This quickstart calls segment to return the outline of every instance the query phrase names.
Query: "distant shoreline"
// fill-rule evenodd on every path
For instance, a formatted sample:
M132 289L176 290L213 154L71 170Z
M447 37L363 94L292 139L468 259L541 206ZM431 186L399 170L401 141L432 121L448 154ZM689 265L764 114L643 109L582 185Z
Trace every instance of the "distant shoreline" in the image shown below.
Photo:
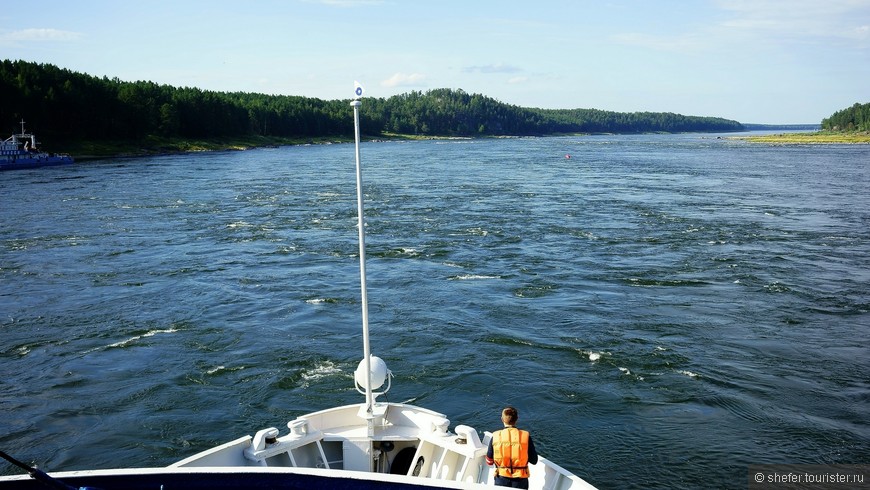
M84 142L80 146L67 149L66 153L72 154L77 161L99 160L108 158L131 159L153 156L170 155L204 152L239 151L257 148L348 143L354 140L345 137L291 138L248 137L250 138L212 140L159 140L150 137L146 142L133 143L125 142L103 143ZM870 132L833 132L819 131L799 133L782 133L746 136L726 136L727 139L743 140L754 143L789 145L810 144L870 144ZM417 136L390 133L386 134L366 136L365 141L388 141L448 139L471 139L466 137Z
M148 137L144 141L134 142L121 141L105 142L81 141L73 143L61 143L55 146L64 147L64 152L72 155L76 161L87 161L113 158L122 159L131 159L155 156L186 154L202 152L241 151L250 149L315 144L322 144L345 143L352 140L347 138L333 137L305 138L249 137L237 138L222 138L195 140L189 140L177 138L164 138Z
M817 132L797 133L783 133L749 136L729 136L728 139L736 139L748 141L754 143L760 143L786 145L798 145L811 144L815 145L834 144L870 144L870 132L844 132L818 131Z

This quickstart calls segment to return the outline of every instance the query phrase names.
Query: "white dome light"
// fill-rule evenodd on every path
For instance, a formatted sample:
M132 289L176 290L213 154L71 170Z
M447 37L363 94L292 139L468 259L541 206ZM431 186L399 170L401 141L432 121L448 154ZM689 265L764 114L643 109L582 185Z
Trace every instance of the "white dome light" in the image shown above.
M374 390L383 386L385 382L388 382L387 388L381 394L386 393L390 387L389 378L392 374L387 367L385 362L377 356L370 355L371 375L371 389ZM357 386L357 390L364 394L366 383L366 364L365 359L362 359L354 373L355 382Z

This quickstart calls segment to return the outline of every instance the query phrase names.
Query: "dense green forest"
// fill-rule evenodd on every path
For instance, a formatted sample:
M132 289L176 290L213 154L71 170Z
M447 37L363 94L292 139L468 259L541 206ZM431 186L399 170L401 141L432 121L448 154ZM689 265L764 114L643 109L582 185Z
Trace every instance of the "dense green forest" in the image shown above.
M850 107L836 112L829 117L822 120L822 128L827 130L854 131L870 131L870 103L862 104L857 103Z
M29 128L54 141L85 140L91 141L138 140L150 136L169 138L217 138L249 135L292 138L340 136L346 137L354 132L349 100L328 100L298 96L281 96L236 92L216 92L187 87L176 87L145 81L130 82L82 74L48 64L5 60L0 65L0 120L11 132L23 117ZM713 117L698 117L667 113L619 113L592 109L550 110L520 107L500 102L487 96L451 89L437 89L424 92L415 91L387 98L366 98L361 111L361 125L365 133L373 136L392 133L427 136L487 136L609 132L613 133L719 131L738 131L744 128L739 122Z

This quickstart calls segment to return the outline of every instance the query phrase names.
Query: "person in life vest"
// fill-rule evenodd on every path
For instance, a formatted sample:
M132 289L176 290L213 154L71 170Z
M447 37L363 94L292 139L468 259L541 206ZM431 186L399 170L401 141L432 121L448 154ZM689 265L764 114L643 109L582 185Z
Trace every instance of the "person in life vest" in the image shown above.
M539 459L530 435L528 431L520 430L515 427L518 417L517 409L509 406L503 409L501 417L504 429L495 432L489 445L486 460L489 466L495 465L495 475L494 482L496 486L503 486L517 488L529 488L529 464L536 464Z

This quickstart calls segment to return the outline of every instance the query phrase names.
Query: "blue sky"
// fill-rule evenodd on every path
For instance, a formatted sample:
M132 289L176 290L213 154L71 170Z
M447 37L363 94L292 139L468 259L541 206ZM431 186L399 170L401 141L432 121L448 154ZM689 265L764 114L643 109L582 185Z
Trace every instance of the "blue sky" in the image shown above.
M336 99L351 98L354 79L364 84L367 96L385 97L414 90L458 88L520 106L551 108L592 108L625 112L658 111L721 117L755 123L813 123L857 102L870 102L870 0L532 0L305 0L201 1L31 0L15 8L6 0L0 12L0 58L49 63L71 70L128 81L141 80L221 91L242 91Z

